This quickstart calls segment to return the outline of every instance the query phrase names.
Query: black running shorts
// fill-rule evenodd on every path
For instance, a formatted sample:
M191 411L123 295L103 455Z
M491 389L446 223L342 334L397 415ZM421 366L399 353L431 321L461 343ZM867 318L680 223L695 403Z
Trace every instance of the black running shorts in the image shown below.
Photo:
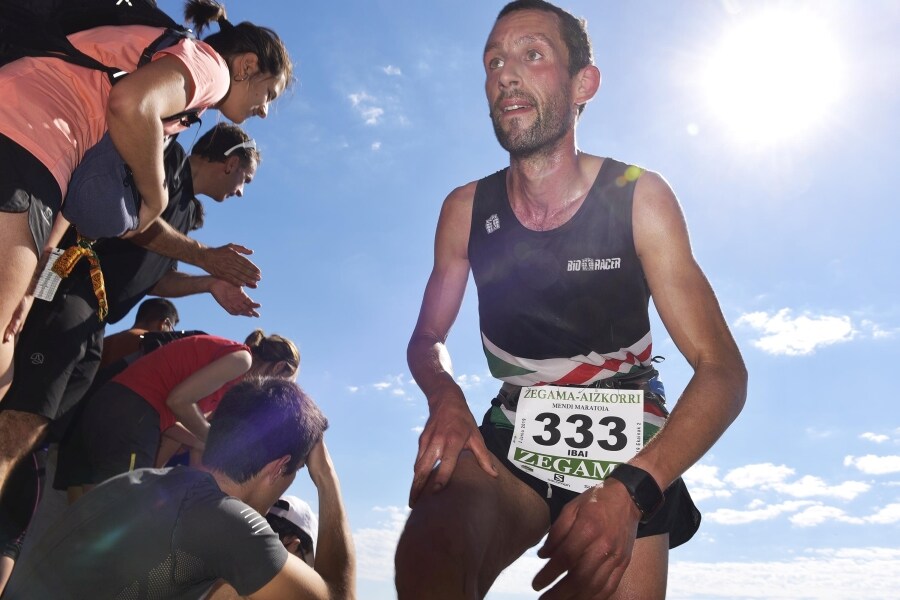
M18 213L29 212L29 223L37 254L41 253L45 245L53 223L62 203L61 189L48 168L29 152L2 134L0 134L0 164L2 168L0 176L0 212Z
M665 503L648 523L639 525L637 533L637 538L669 533L669 547L674 548L686 542L692 537L699 527L701 516L693 502L683 480L679 478L665 491ZM480 430L487 447L512 474L536 491L549 507L551 523L556 521L565 505L577 497L578 493L551 485L519 469L508 460L507 455L512 439L513 429L492 422L492 411L500 411L499 407L492 406L485 415Z

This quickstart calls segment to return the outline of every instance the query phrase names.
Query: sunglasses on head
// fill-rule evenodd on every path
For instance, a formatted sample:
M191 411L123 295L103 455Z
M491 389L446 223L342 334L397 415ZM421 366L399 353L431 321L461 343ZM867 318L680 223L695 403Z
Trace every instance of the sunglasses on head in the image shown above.
M256 143L254 139L250 139L233 146L224 152L224 156L229 156L233 152L244 148L252 150L256 150L257 148Z

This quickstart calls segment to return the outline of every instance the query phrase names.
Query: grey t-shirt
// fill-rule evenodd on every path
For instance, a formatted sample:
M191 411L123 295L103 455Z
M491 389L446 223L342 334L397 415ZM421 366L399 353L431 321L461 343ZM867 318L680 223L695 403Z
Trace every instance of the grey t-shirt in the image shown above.
M197 600L218 579L224 579L242 595L248 595L260 589L281 570L287 559L287 552L264 518L256 511L236 498L225 495L210 474L186 466L169 469L142 469L112 478L87 494L67 510L18 562L3 600L21 600L38 598L142 600L173 599Z

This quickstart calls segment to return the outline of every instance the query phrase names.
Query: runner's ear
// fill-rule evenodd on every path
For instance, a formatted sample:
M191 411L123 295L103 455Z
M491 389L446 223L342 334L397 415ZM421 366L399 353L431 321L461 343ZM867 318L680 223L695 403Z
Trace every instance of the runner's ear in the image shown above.
M229 174L234 171L241 167L241 158L235 155L230 155L232 156L228 156L223 164L223 168L226 174Z
M266 466L267 475L273 482L282 477L289 475L287 471L287 466L291 459L291 455L285 455L273 461Z
M582 69L574 76L575 84L573 102L577 105L585 104L592 99L599 89L601 82L601 74L598 68L593 65L588 65Z

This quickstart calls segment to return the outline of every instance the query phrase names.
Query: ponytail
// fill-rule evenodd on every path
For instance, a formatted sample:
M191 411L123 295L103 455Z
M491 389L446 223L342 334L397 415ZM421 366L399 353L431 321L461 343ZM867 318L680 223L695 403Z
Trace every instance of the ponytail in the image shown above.
M213 22L217 22L221 30L233 27L227 19L225 7L215 0L186 0L184 11L185 20L193 24L195 31L198 35Z
M291 368L291 375L295 375L299 371L300 361L300 355L298 349L292 341L277 334L267 335L260 329L256 329L246 338L245 343L250 349L254 362L258 361L266 363L272 363L283 362Z
M236 25L227 20L225 7L215 0L187 0L184 11L185 19L192 24L198 35L213 22L218 22L219 31L209 35L202 40L209 45L231 65L230 59L238 54L251 53L257 56L261 73L275 76L284 75L286 87L293 83L293 68L291 59L281 39L273 30L244 21Z

